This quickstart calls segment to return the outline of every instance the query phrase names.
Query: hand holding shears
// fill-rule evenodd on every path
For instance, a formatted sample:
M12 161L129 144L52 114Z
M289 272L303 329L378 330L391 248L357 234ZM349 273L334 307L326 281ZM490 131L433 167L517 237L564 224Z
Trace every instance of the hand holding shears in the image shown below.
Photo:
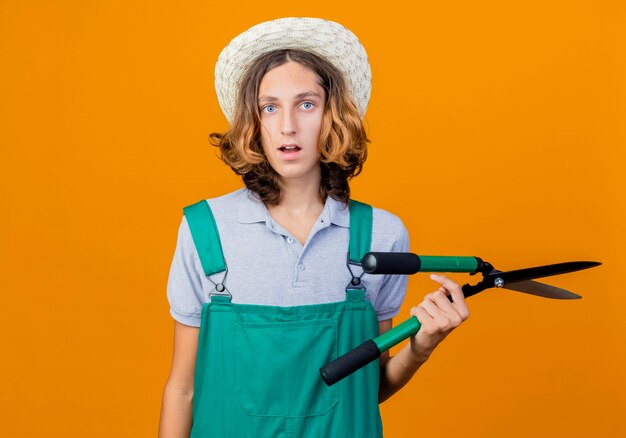
M418 319L420 326L419 331L411 337L411 349L417 361L422 362L426 361L437 345L453 330L469 317L469 310L465 301L461 287L454 281L442 275L431 274L430 278L442 285L438 290L426 295L421 303L411 309L411 314Z

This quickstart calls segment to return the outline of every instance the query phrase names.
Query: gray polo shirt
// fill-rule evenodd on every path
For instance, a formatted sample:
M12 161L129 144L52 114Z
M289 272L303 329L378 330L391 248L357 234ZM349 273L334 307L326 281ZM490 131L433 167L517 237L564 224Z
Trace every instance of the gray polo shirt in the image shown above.
M224 284L231 294L233 303L285 306L314 304L341 301L345 299L345 289L351 278L346 262L349 243L349 209L341 202L328 197L323 210L303 245L272 218L264 204L250 191L243 188L220 197L207 200L215 217L228 270ZM203 304L210 300L209 295L215 284L222 281L225 273L217 273L206 279L185 217L183 216L178 232L177 244L169 274L167 293L171 314L177 322L199 328ZM363 274L362 281L367 290L366 297L372 304L380 321L390 319L396 315L404 298L408 280L407 276L393 276ZM401 220L389 212L374 207L371 251L409 252L408 233ZM357 276L363 271L358 267L351 266Z

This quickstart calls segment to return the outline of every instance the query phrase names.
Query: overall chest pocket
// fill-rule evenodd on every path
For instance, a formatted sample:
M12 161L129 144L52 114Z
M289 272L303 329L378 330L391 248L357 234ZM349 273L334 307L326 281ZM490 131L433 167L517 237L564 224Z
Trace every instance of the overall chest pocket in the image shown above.
M339 401L338 384L330 387L323 383L319 373L319 368L329 361L337 357L337 319L318 319L314 320L280 322L234 322L235 364L235 398L249 416L301 417L323 415L335 406Z

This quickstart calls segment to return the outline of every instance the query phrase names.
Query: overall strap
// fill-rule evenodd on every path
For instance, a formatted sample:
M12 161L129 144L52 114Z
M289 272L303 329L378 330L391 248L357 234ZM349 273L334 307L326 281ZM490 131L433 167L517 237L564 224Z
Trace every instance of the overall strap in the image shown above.
M223 272L226 268L219 234L214 217L207 201L203 200L183 208L184 214L188 222L192 237L198 253L204 272L207 277L216 273Z
M346 286L347 301L355 301L363 300L365 296L365 290L361 280L362 272L360 276L355 276L350 265L361 265L361 261L365 255L370 251L372 236L373 209L370 205L356 201L350 200L349 204L350 212L350 239L347 266L352 278L351 282Z
M370 205L353 200L349 200L350 218L350 232L349 255L349 262L356 264L360 264L363 257L370 251L372 234L373 209Z

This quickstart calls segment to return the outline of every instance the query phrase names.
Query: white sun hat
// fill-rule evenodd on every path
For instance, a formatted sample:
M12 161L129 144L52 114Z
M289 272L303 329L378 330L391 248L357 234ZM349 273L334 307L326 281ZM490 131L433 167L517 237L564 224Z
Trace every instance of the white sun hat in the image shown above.
M259 56L272 51L284 49L298 49L310 52L324 58L335 66L343 75L361 117L365 114L370 97L371 87L371 72L366 52L359 40L350 30L335 22L317 18L290 17L264 22L254 26L237 36L222 51L215 66L215 87L220 107L230 124L234 119L237 94L243 77L251 65Z

